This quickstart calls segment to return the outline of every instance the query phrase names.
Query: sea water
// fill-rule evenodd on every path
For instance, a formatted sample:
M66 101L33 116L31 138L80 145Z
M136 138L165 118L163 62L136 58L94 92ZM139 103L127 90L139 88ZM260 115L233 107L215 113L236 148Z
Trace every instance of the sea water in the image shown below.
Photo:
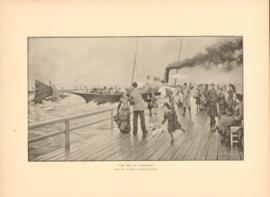
M43 101L41 105L32 103L33 95L29 95L28 114L28 124L36 123L42 121L49 120L53 120L59 118L77 115L85 113L103 110L117 107L117 103L113 104L107 103L102 105L98 105L92 102L86 103L84 99L76 95L70 94L70 96L58 101L59 102ZM60 148L64 148L64 135L59 135L44 140L29 144L29 158L30 160L36 157L47 153ZM71 143L77 142L81 140L87 139L92 134L91 131L99 132L106 131L110 130L110 121L106 121L98 124L75 130L71 132ZM46 135L50 133L64 130L64 122L62 122L38 128L28 131L28 138L31 139L31 138ZM108 117L110 117L110 111L105 113L96 115L70 121L70 129L90 122Z

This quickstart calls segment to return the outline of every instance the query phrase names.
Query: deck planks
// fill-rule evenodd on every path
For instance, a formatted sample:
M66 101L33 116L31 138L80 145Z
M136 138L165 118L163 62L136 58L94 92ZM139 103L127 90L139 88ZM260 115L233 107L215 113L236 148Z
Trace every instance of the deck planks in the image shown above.
M179 120L187 132L178 131L174 132L175 140L173 144L170 143L170 137L168 132L163 132L158 135L153 135L150 130L149 133L144 139L140 134L137 136L133 136L132 133L128 134L122 134L115 128L113 132L109 131L100 132L94 131L89 138L82 140L71 145L70 151L66 152L63 148L35 158L34 161L135 161L156 161L161 160L165 161L176 160L243 160L243 151L236 146L232 150L227 146L221 143L221 136L216 132L211 132L209 128L209 116L205 113L198 113L191 117L179 117Z

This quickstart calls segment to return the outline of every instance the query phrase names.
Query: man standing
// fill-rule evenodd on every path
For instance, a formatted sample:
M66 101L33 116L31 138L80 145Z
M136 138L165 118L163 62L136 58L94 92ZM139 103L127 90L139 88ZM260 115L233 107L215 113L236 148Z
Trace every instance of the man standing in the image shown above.
M142 97L142 93L138 90L138 84L135 82L132 84L133 90L131 93L131 99L133 106L133 134L136 135L137 135L138 117L139 116L140 116L141 126L142 131L144 136L148 133L147 132L145 124L144 105L144 101Z
M216 122L215 119L216 116L217 118L217 107L218 95L215 89L215 83L214 85L212 82L211 87L208 92L209 106L210 123L210 127L212 127L212 131L215 131L215 128L213 128Z
M183 104L184 110L182 116L185 116L186 110L187 107L189 111L190 116L191 114L191 105L190 100L191 92L189 87L187 87L187 83L184 83L184 88L182 90L183 100Z

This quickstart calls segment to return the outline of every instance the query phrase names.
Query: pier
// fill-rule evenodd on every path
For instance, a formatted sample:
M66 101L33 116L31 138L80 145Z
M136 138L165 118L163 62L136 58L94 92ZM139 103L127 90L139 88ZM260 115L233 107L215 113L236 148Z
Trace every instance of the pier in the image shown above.
M209 115L204 111L196 113L188 114L184 117L181 116L182 111L178 111L178 116L179 120L186 132L180 130L175 132L175 141L172 145L170 142L170 137L167 131L161 132L157 132L157 130L152 130L148 123L148 135L144 138L139 132L137 136L133 136L132 132L127 134L121 134L113 121L113 115L117 110L113 108L108 109L67 117L31 124L29 124L29 130L49 126L56 123L64 125L64 130L55 132L42 136L35 137L28 140L29 144L55 137L59 135L64 135L64 140L63 147L45 154L29 159L31 161L170 161L174 160L178 161L185 160L243 160L243 150L237 144L232 148L224 145L221 141L221 137L219 133L210 131L209 124ZM85 132L89 132L89 137L78 141L72 144L72 131L84 128ZM79 120L86 117L94 117L99 115L103 117L75 127L70 127L70 122ZM99 130L92 129L93 125L103 123L109 124L109 129ZM146 122L149 123L147 109L146 111ZM158 111L160 117L162 112L160 107Z

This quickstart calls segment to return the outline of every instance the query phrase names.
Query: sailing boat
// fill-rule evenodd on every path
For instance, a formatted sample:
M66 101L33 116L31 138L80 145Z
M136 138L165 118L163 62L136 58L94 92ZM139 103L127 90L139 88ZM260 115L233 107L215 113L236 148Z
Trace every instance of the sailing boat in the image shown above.
M59 95L57 90L55 86L54 85L50 85L50 86L43 83L38 80L35 80L35 96L33 100L33 101L35 104L40 103L42 103L43 100L52 100L50 101L55 102L68 96L69 95L61 94Z
M35 80L35 96L33 100L35 104L40 103L42 103L43 100L50 96L52 96L53 92L53 88L52 87L45 84L37 80Z

